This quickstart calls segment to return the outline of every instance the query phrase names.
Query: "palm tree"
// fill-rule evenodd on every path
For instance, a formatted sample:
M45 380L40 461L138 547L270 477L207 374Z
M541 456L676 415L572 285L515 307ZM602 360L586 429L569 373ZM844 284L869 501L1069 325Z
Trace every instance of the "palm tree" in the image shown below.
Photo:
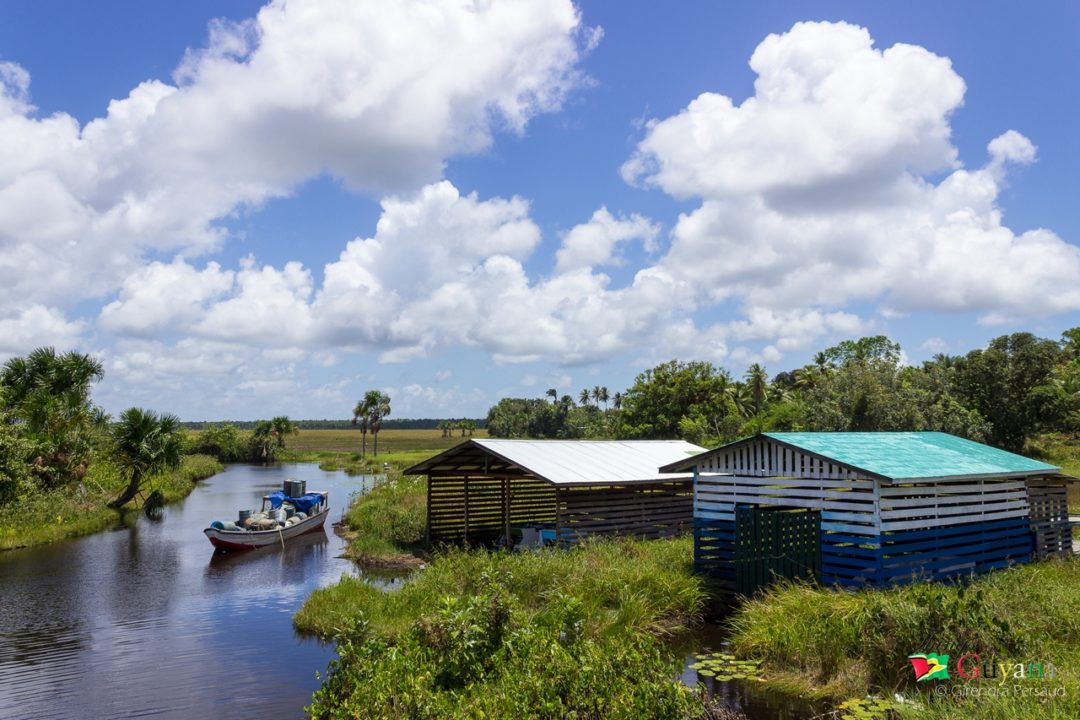
M116 455L122 471L128 476L128 486L116 499L109 503L109 507L119 508L132 500L139 492L142 484L147 477L164 470L179 467L182 455L182 434L178 418L170 414L158 415L151 411L138 408L130 408L122 414L118 423L112 431Z
M587 407L590 403L590 399L591 395L589 389L583 389L579 395L579 402L583 407Z
M360 425L360 434L361 438L360 449L360 456L363 457L367 455L367 431L372 429L372 420L370 410L368 403L368 396L373 392L368 392L361 400L357 400L356 406L352 410L352 424L356 425Z
M608 409L608 404L610 397L608 388L605 386L599 388L599 392L597 397L598 401L604 403L605 411Z
M624 399L624 394L620 392L616 392L613 397L613 405L615 409L621 409Z
M557 403L558 393L556 388L549 388L546 392L546 396L552 398L553 403Z
M370 390L365 395L363 403L367 409L368 425L374 437L374 455L378 455L378 434L381 429L383 419L391 413L390 396L378 390Z
M290 420L288 416L278 416L271 419L272 434L276 437L276 443L278 448L285 448L285 436L298 434L299 430L298 426Z
M272 421L263 420L257 422L254 428L251 438L252 445L255 455L260 459L268 462L273 460L275 446L277 441Z
M91 357L73 351L58 355L52 347L41 347L25 356L9 359L0 370L0 387L4 388L4 409L11 411L35 446L34 472L49 486L56 486L70 479L81 479L89 464L96 436L104 429L105 415L89 401L90 386L105 375L102 364Z
M769 383L769 378L765 368L758 363L754 363L747 370L745 376L747 391L752 402L753 412L755 416L761 413L767 396Z

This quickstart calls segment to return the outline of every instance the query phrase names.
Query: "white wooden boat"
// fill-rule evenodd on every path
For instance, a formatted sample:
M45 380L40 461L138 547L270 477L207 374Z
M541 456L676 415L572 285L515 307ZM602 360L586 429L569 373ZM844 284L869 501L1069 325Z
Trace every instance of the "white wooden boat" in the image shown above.
M283 544L290 539L308 533L321 530L329 513L328 491L315 491L307 493L321 496L320 500L306 517L286 525L280 524L270 529L232 529L213 527L205 528L204 533L215 548L226 550L249 550L276 544ZM262 509L266 511L271 496L264 496Z

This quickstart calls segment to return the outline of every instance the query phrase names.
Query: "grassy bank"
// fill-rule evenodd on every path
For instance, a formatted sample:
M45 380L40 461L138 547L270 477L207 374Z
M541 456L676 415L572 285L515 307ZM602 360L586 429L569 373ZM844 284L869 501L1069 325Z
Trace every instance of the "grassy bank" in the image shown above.
M778 587L741 607L731 619L733 649L738 655L762 660L768 676L789 687L839 698L904 692L917 702L898 706L901 717L924 718L1031 719L1080 717L1080 558L1038 563L993 573L964 586L924 584L882 590L847 592L796 585ZM933 652L951 655L953 664L965 651L1011 663L1034 661L1054 663L1058 677L1042 682L1044 687L1064 687L1065 696L1049 698L1030 692L1040 680L1018 680L1021 694L986 696L997 680L965 681L957 678L950 664L950 681L942 686L949 692L962 693L967 688L985 688L968 695L936 696L927 685L915 689L909 654Z
M137 514L141 507L138 503L129 504L122 513L105 506L117 496L126 483L116 467L107 462L99 461L92 464L83 482L85 492L64 489L39 494L22 502L16 507L5 508L4 519L0 526L0 550L4 550L39 545L88 534L114 526L125 517ZM187 496L193 488L195 481L209 477L223 469L222 465L209 456L193 455L184 457L181 467L174 471L155 476L148 481L146 494L155 489L162 491L167 502L174 502Z
M593 541L573 550L510 554L452 549L436 558L398 591L387 594L358 579L343 578L338 585L314 592L293 620L299 629L338 639L339 660L334 663L311 708L314 717L499 717L578 718L623 717L685 718L701 716L700 698L675 680L676 665L666 656L661 639L696 620L705 599L700 583L691 571L691 540L648 541Z
M364 566L397 569L409 569L418 567L424 554L422 547L426 524L426 499L424 478L403 476L398 470L391 470L385 483L380 484L359 499L346 512L343 523L349 542L347 554Z

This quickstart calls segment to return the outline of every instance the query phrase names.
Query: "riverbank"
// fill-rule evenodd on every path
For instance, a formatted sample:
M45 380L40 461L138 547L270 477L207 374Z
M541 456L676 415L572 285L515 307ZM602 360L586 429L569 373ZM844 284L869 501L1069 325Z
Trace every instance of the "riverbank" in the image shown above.
M876 694L889 697L900 691L910 702L896 704L895 711L901 718L973 718L979 720L1027 720L1080 717L1080 557L1031 564L993 573L964 585L920 584L881 590L839 591L796 584L778 587L740 607L730 619L732 650L739 656L761 660L765 678L776 687L838 700ZM956 663L963 653L978 653L983 660L992 658L1009 666L1009 680L966 680L956 675ZM950 654L949 681L915 685L909 655L917 653ZM1049 679L1012 679L1014 663L1052 663L1056 677Z
M455 549L439 555L397 591L388 594L359 579L344 577L337 585L314 592L294 618L297 629L337 639L339 656L313 700L312 717L348 716L383 717L622 717L699 718L704 708L699 694L677 682L679 664L665 650L664 641L698 620L706 598L699 578L692 573L690 538L657 541L611 540L588 542L576 548L511 554Z
M38 494L13 506L0 508L4 519L0 526L0 551L40 545L89 534L113 527L128 517L137 517L141 509L141 501L131 503L121 511L108 508L106 504L118 495L126 483L117 467L100 459L91 465L82 483L83 490L62 489ZM190 494L196 481L207 478L221 471L224 467L213 458L203 455L184 456L181 466L176 470L154 476L147 481L145 496L155 489L161 491L167 503L176 502Z

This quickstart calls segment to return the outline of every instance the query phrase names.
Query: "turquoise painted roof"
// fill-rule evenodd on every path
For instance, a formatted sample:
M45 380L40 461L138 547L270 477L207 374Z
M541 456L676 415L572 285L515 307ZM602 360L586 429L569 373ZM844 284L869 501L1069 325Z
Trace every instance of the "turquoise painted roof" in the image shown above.
M885 478L895 480L976 475L983 476L1034 473L1057 473L1061 468L1016 454L941 432L775 432L762 435Z

